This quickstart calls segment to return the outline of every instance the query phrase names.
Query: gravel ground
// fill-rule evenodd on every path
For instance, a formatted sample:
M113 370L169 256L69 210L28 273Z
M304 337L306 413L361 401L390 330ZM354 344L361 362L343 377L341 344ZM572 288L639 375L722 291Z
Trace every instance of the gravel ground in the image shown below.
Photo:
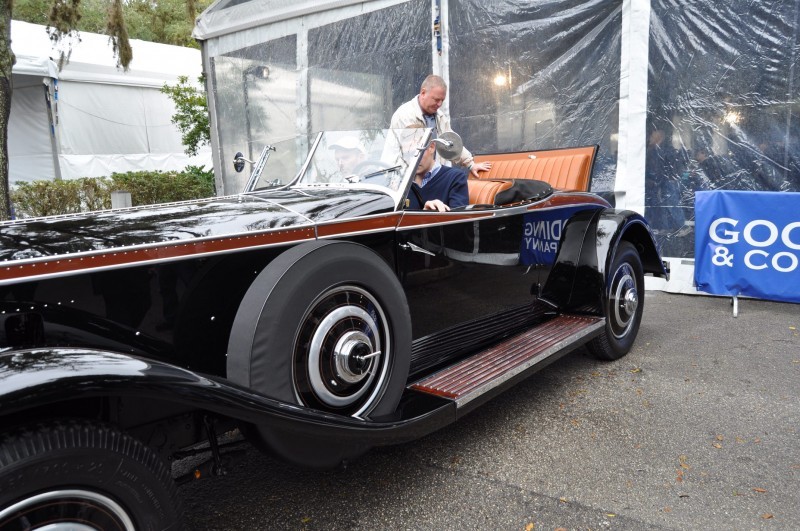
M249 449L224 477L181 486L189 529L248 530L299 529L621 529L796 529L800 520L800 336L800 305L740 300L738 318L733 318L729 299L648 292L643 323L635 347L624 359L609 363L594 360L581 348L450 426L423 439L399 446L375 449L346 468L327 472L300 471Z

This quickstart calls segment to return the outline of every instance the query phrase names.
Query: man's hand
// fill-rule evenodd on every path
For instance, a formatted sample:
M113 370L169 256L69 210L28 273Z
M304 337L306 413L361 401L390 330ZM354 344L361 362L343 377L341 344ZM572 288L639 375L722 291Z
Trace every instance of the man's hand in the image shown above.
M450 207L446 204L440 200L437 199L428 201L424 205L423 209L428 210L441 212L445 212L450 211Z
M491 162L485 161L487 162L474 163L469 170L472 175L477 178L478 177L478 172L483 171L489 171L492 166Z

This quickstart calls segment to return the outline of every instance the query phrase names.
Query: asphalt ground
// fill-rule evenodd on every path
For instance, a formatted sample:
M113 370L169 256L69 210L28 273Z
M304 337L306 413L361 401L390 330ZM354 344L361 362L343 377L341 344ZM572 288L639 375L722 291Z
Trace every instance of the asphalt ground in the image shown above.
M603 529L626 530L661 529L800 529L800 305L739 299L739 317L733 318L730 299L646 292L643 324L632 352L617 362L599 362L581 348L444 429L412 443L373 450L346 468L325 472L299 470L249 449L224 477L190 483L181 487L189 529L243 530L306 529L507 529L512 530Z

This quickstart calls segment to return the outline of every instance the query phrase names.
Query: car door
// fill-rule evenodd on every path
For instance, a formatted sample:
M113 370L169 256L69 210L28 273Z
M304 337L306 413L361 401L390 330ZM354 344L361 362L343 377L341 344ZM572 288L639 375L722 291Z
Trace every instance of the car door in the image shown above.
M398 269L410 308L413 338L412 372L434 366L453 356L475 350L505 335L528 327L537 316L534 308L541 272L537 264L523 264L520 260L520 247L523 243L525 206L506 208L495 208L458 212L436 213L427 211L405 212L398 228Z

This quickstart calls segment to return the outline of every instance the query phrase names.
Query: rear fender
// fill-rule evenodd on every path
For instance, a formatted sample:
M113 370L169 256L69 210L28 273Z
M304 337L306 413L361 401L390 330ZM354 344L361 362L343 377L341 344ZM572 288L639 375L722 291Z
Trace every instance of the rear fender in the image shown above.
M603 302L607 273L619 243L624 240L632 243L639 252L645 273L667 278L669 274L661 260L656 244L645 219L634 211L609 209L587 210L576 213L565 225L554 265L543 288L541 298L563 311L602 315Z

